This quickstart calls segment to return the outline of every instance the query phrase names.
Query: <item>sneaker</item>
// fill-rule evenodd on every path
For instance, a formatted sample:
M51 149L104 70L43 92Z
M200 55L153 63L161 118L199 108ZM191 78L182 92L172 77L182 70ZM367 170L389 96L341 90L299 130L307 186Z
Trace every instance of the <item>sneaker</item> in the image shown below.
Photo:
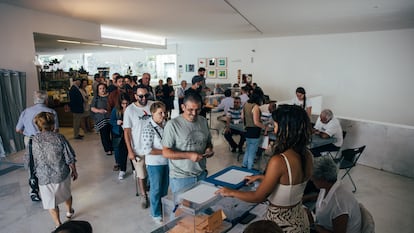
M70 210L71 211L66 213L66 218L71 219L73 216L75 212L73 208Z
M153 221L157 224L162 225L163 223L162 217L158 216L160 217L152 217Z
M144 209L148 208L149 204L148 197L145 195L141 195L140 198L141 207Z
M113 171L119 171L120 170L120 166L117 164L113 166Z
M84 138L79 135L75 137L74 138L74 139L81 140Z
M126 172L124 171L120 171L118 177L119 180L123 180L125 176Z
M41 199L38 193L30 193L31 200L34 202L38 202L42 200Z

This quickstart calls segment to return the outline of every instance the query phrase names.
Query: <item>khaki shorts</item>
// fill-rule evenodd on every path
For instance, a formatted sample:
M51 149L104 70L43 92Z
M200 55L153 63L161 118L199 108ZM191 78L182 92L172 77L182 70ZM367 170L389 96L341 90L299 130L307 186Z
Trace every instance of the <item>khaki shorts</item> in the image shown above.
M133 160L132 161L133 164L135 169L136 175L137 178L141 179L145 179L147 176L146 166L145 161L145 156L138 156L141 157L140 161L137 161L137 159Z

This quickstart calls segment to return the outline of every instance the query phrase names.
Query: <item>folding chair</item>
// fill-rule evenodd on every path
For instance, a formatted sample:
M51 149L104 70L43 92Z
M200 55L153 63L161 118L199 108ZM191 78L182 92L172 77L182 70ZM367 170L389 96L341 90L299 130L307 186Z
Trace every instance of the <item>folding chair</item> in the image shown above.
M336 149L338 150L326 151L328 155L332 156L330 157L336 162L334 163L338 163L340 159L339 157L338 159L338 156L341 150L341 148ZM343 140L345 139L347 132L345 131L343 131ZM337 153L334 153L335 152Z
M339 164L339 169L343 169L347 172L343 175L341 179L343 179L347 174L350 179L354 188L353 193L355 193L357 189L355 184L349 172L356 164L366 146L365 145L363 146L358 148L350 149L343 150Z

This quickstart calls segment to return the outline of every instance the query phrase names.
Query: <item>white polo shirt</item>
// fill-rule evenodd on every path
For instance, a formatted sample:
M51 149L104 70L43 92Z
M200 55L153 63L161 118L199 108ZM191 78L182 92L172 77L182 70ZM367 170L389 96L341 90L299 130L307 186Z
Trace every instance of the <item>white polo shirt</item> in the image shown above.
M345 214L348 215L347 233L361 233L361 215L360 208L358 202L353 195L342 185L340 181L336 181L328 193L325 198L326 189L321 189L316 203L316 224L320 225L329 230L333 232L333 225L332 223L333 219Z

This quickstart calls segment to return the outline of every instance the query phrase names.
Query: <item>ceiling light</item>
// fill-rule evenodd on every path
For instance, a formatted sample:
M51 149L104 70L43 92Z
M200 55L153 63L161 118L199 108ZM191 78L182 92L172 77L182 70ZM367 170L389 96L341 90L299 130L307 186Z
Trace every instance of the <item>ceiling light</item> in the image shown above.
M101 37L104 38L119 40L150 44L165 46L166 44L166 38L134 32L132 31L128 31L115 28L102 25L101 26Z
M78 44L82 43L78 41L64 40L56 40L59 42L64 43Z
M126 49L130 49L141 50L141 48L134 47L124 46L117 46L120 48Z
M117 48L118 46L117 45L107 44L101 44L102 46L107 47L112 47Z

